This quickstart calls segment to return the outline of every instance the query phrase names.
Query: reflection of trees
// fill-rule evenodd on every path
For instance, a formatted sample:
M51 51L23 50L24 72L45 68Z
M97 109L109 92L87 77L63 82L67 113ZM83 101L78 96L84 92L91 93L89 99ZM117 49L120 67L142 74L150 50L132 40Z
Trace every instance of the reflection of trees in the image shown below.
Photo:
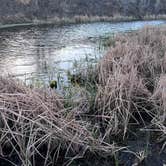
M62 46L64 44L63 41L63 36L65 35L66 31L61 27L62 28L57 28L56 31L53 27L53 31L52 33L52 29L49 29L42 31L42 29L39 30L39 33L36 40L35 39L34 48L34 54L33 52L35 59L36 67L37 67L36 71L42 73L48 73L54 69L54 54L55 50ZM51 35L54 34L53 36Z
M36 48L36 58L37 72L45 72L43 73L47 72L48 68L48 65L45 53L45 48L39 46L39 47Z
M47 65L45 55L45 49L40 43L40 39L41 32L36 29L31 28L33 29L30 30L24 29L23 30L19 29L12 31L5 31L0 33L0 59L0 64L2 61L3 67L6 62L6 69L3 70L6 70L10 65L10 69L11 68L9 72L14 72L12 73L16 72L11 69L16 67L14 66L17 65L17 69L19 70L19 65L25 65L25 69L26 68L28 64L30 71L26 71L27 73L31 72L35 70L37 72L44 72L44 70L47 70ZM21 75L26 73L21 73L21 71L19 71ZM17 63L21 61L21 64ZM33 66L33 68L30 67Z
M25 65L25 69L28 69L27 73L34 71L37 73L47 73L54 68L54 59L55 55L54 54L56 49L58 49L63 45L65 44L65 37L64 37L68 29L69 28L62 28L64 27L58 28L40 27L39 29L37 28L20 29L8 31L0 32L0 61L1 67L5 68L4 62L6 63L6 67L7 69L10 65L10 70L12 70L17 64L17 72L19 71L20 74L25 74L20 72L19 69L19 61L21 64L22 66L23 71L24 69L23 65ZM12 72L15 73L14 69Z

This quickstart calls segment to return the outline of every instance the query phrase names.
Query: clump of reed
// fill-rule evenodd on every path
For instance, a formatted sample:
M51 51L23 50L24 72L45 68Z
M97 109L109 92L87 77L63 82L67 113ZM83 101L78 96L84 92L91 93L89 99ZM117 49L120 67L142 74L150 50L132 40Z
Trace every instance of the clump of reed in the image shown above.
M0 80L0 153L1 157L6 158L11 162L16 165L21 163L23 165L63 165L66 161L70 162L74 159L82 157L88 151L98 153L111 153L115 150L119 150L114 145L108 144L98 138L94 134L93 126L89 123L85 121L78 117L77 109L70 110L64 107L64 99L51 89L37 89L28 87L23 84L16 81L11 78L5 78L1 77ZM16 163L16 157L20 163Z
M144 127L154 131L157 129L163 133L161 137L165 139L166 113L165 109L166 107L165 88L166 74L166 32L165 27L156 28L152 27L146 27L139 31L133 33L115 37L115 42L114 46L110 48L110 50L100 63L98 69L99 77L98 88L96 98L96 111L102 118L102 128L104 125L104 136L106 137L112 134L116 134L123 133L123 136L126 136L128 132L130 127L134 124L140 127Z

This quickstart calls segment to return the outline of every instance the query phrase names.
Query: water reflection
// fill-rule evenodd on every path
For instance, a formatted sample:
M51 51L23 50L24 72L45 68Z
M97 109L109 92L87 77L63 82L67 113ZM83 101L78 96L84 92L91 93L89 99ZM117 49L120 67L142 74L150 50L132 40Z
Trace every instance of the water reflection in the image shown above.
M160 25L166 23L163 21L138 21L140 22L116 23L101 23L85 24L65 26L57 27L58 26L50 27L40 27L19 28L7 30L0 30L0 70L1 74L5 74L9 73L15 75L20 78L23 79L29 75L34 76L48 80L52 71L55 71L52 77L56 77L56 71L61 70L67 70L71 69L74 60L78 60L87 56L92 57L101 55L103 52L103 50L98 49L98 44L99 38L107 35L111 33L115 33L129 31L138 29L146 25Z

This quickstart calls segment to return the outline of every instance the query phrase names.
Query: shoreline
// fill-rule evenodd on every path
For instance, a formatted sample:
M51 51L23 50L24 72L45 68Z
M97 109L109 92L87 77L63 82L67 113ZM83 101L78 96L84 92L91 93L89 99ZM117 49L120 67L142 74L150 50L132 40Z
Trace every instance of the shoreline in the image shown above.
M141 21L147 21L164 20L162 21L166 20L166 15L163 15L155 17L153 16L146 16L142 19L135 18L131 17L122 17L124 16L118 17L83 17L85 16L76 17L69 19L71 18L63 18L61 19L57 18L45 20L32 20L31 22L17 23L8 23L6 24L0 23L0 30L8 29L13 28L29 27L42 26L52 26L50 25L61 26L67 25L80 24L90 23L101 22L108 22L113 23L124 22Z

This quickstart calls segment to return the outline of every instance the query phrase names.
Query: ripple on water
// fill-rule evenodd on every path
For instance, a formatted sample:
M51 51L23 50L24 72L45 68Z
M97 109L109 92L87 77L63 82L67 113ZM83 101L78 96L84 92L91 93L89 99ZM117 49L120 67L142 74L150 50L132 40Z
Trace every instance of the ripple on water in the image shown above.
M104 37L113 33L123 32L135 30L139 29L147 25L158 25L165 24L165 21L160 20L158 21L138 21L132 22L110 23L107 22L82 24L73 25L57 27L57 26L45 27L47 26L41 27L13 28L0 31L0 73L9 73L18 76L22 79L25 79L24 74L27 74L26 78L31 76L34 74L34 76L47 81L50 77L50 73L53 72L53 77L57 77L56 72L63 70L72 70L73 61L82 59L86 57L94 58L100 56L104 53L104 49L99 49L99 43L100 37Z

